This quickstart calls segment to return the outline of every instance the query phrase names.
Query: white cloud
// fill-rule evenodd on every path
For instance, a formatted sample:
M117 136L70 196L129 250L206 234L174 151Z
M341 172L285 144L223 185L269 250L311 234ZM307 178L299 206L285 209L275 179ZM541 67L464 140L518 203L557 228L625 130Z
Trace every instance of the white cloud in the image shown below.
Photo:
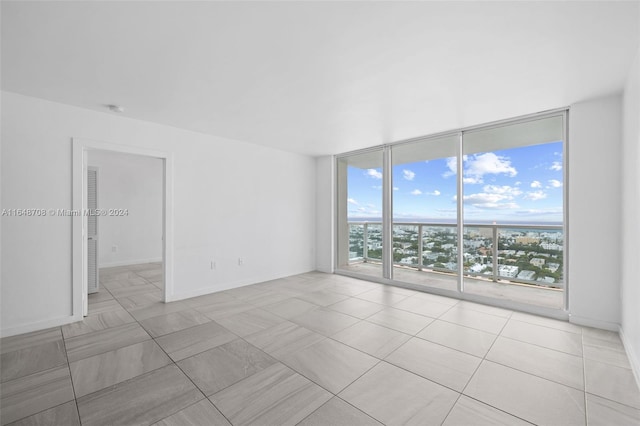
M532 181L530 185L531 187L532 188L541 188L542 186L542 184L538 181L533 181L533 183Z
M350 198L346 201L348 201L348 203L355 205L359 205L359 203L355 200L352 198Z
M366 171L367 176L371 177L375 179L382 179L382 173L375 169L367 169L367 173Z
M415 195L421 195L422 193L423 192L418 189L416 189L410 192L412 193L410 194Z
M403 178L409 181L411 181L415 178L415 174L413 171L405 169L404 171L403 169Z
M547 195L544 191L540 190L538 191L528 192L524 197L525 199L529 199L530 200L535 201L546 198L548 196Z
M557 171L561 171L562 169L562 162L558 161L554 161L556 162L553 162L551 168L550 166L550 170Z
M371 187L374 189L379 190L383 189L382 188L382 186L380 185L375 185Z
M513 199L513 197L517 196L522 194L522 191L518 188L506 185L501 186L495 185L487 185L482 189L486 193L495 194L499 194L504 195L508 197L508 199Z
M449 170L442 174L442 177L446 178L452 176L456 175L457 171L457 157L448 157L446 161L447 166Z
M513 178L517 175L517 171L511 164L510 160L506 157L498 156L491 152L470 156L465 163L465 177L475 179L477 183L482 183L484 175L489 174L503 174Z
M522 184L522 183L521 181L517 181L513 184L516 186L518 186Z
M465 195L463 198L464 203L480 209L514 209L519 207L514 200L514 198L522 194L522 191L518 188L506 185L485 185L482 192L474 194Z
M395 191L398 191L400 189L397 187L393 187L394 192Z
M514 209L519 207L515 202L509 201L512 197L511 196L497 193L483 193L471 194L463 197L464 203L471 205L477 208L486 209Z
M427 193L427 195L430 195L437 196L441 195L441 192L437 190L432 191L434 192Z
M559 188L563 186L562 182L558 181L558 180L553 179L548 181L550 186L554 188Z
M469 177L463 177L463 183L468 184L478 184L483 183L483 182L482 178L476 178L478 177L473 178Z

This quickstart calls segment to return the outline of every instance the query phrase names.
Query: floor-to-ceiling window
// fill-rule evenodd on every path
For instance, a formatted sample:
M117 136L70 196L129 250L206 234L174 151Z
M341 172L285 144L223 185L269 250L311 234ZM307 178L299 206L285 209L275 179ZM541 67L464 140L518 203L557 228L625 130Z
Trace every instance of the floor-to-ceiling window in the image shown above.
M337 158L337 215L338 223L337 271L346 273L373 276L388 282L411 285L556 309L564 308L566 281L564 274L565 252L564 173L566 110L501 123L459 130L447 134L388 145L364 152L344 155Z

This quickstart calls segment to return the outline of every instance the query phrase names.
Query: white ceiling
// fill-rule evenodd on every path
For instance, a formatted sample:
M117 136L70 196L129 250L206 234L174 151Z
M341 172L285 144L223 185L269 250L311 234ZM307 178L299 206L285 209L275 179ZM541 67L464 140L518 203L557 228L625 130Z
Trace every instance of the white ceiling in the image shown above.
M625 78L638 48L638 2L482 2L268 2L133 2L121 1L47 2L2 1L2 89L105 112L104 104L120 104L127 110L122 115L310 155L332 154L567 105L585 99L622 90Z

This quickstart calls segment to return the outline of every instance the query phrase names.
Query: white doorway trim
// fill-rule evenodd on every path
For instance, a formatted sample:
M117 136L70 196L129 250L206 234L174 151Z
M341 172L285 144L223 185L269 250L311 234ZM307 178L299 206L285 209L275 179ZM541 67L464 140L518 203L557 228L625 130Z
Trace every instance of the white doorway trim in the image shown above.
M164 280L163 299L165 303L173 300L173 277L174 255L173 244L174 240L173 231L173 153L132 146L122 145L79 138L72 138L72 207L74 212L81 212L72 216L72 316L75 321L80 321L87 312L88 305L87 286L87 245L85 235L85 231L87 227L87 218L83 213L87 208L86 192L87 188L86 176L88 152L92 150L100 150L158 158L163 160L163 245L163 264Z

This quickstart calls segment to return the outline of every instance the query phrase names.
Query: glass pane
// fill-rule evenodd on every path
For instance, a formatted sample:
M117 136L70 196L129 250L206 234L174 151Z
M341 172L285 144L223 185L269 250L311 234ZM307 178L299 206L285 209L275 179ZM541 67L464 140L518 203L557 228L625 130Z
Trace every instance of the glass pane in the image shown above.
M495 128L465 133L463 141L463 169L464 267L465 283L463 291L558 309L563 307L563 148L563 116L558 116Z
M382 277L382 250L383 246L382 233L382 194L383 176L382 172L383 158L382 149L372 152L342 157L337 160L338 218L338 239L337 262L338 269L368 275Z
M457 290L456 274L458 270L457 259L457 206L456 159L459 136L455 134L449 136L427 139L392 147L393 217L393 257L394 263L393 276L395 280L432 287L444 288L452 290Z

